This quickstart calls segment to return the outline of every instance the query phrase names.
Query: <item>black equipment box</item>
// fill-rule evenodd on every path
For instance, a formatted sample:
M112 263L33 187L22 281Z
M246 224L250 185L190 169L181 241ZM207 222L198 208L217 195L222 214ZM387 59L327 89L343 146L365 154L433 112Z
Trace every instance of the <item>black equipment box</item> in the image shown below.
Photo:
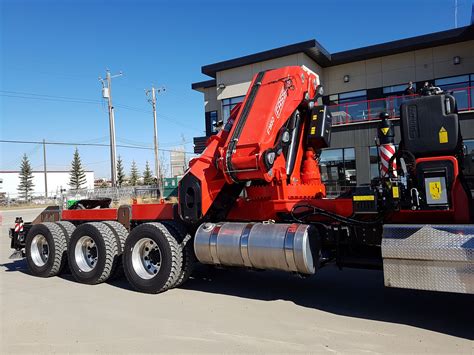
M416 157L447 155L454 155L460 147L460 129L455 100L453 96L445 94L440 95L426 96L414 99L402 104L400 108L400 120L402 139L402 143L401 148L410 152Z
M323 105L324 106L316 106L311 110L310 115L310 122L307 134L307 141L308 147L314 148L315 150L323 148L329 147L330 143L332 123L332 116L327 106Z
M353 193L352 199L353 203L353 213L356 214L374 213L378 213L377 201L377 197L375 191L371 187L367 186L361 187L356 187Z

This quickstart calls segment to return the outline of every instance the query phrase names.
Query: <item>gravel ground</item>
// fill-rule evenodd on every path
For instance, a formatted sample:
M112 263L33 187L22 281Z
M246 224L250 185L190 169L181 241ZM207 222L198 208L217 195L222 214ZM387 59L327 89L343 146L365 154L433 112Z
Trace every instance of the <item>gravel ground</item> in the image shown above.
M474 353L473 296L415 291L384 288L382 272L347 269L341 272L333 267L324 268L316 277L302 279L280 272L249 272L241 270L220 270L201 266L193 278L180 288L158 295L141 294L131 290L125 279L94 286L82 285L73 281L71 275L42 279L30 276L24 260L8 260L10 253L8 231L16 215L22 215L26 221L33 219L41 210L0 211L3 217L0 240L0 353L77 352L87 353L172 352L242 352L381 353Z

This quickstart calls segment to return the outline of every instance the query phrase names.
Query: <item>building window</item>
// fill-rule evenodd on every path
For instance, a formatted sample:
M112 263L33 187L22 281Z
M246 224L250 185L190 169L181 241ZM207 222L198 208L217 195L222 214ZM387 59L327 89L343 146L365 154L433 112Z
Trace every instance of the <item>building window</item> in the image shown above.
M212 134L217 132L216 128L216 124L218 120L218 115L217 111L213 111L209 112L209 119L211 126L210 126Z
M469 108L469 97L470 75L460 75L462 76L449 77L435 80L435 86L440 87L443 91L452 93L456 100L458 109L461 110L465 110Z
M471 74L470 77L470 109L474 109L474 74Z
M396 85L384 87L383 90L383 94L386 96L398 96L403 95L405 90L408 86L408 82L404 84ZM416 83L413 83L413 87L416 93Z
M205 122L206 132L206 136L211 136L211 135L216 133L216 129L215 124L216 123L218 119L218 115L217 111L207 111L209 112L205 112Z
M464 158L464 174L467 183L472 192L474 193L474 139L470 139L472 140L464 140L463 143L465 148L465 152L466 154Z
M328 195L338 195L356 185L356 173L355 152L355 148L344 148L342 149L328 149L322 150L319 158L319 162L321 169L321 176L322 180L325 184Z
M222 102L222 112L224 124L226 124L228 118L229 118L231 110L239 103L243 101L245 97L246 96L240 96L231 98L223 99Z
M330 101L338 104L330 108L333 116L333 123L347 123L361 121L368 119L367 90L360 90L358 91L349 92L338 94L336 100L336 95L330 95Z
M370 180L371 180L380 176L378 152L378 150L376 146L373 146L369 147L369 152L370 172Z

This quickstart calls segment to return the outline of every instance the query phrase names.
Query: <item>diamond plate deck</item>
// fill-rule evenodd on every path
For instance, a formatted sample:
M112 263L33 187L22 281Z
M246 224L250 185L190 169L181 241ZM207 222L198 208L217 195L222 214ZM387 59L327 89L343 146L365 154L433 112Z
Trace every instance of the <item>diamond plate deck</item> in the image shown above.
M474 294L474 225L402 225L388 224L384 226L382 244L382 251L385 285L389 287L393 287L428 290Z

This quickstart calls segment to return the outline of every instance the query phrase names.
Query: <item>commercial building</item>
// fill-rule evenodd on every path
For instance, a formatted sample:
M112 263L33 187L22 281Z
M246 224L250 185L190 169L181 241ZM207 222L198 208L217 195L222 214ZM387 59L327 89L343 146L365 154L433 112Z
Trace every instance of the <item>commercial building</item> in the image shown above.
M70 171L48 171L47 175L48 197L53 198L56 196L60 196L62 190L69 190ZM17 190L20 183L20 171L0 171L0 194L4 195L7 198L14 199L19 197L18 190ZM45 184L44 177L45 179L44 171L32 171L34 188L31 195L35 197L45 197ZM86 182L83 187L87 189L94 189L94 171L86 171L85 174L86 178Z
M323 179L335 193L357 184L369 183L372 177L378 176L377 151L375 146L376 128L380 112L387 111L393 119L399 138L399 105L410 97L403 94L408 82L413 81L415 88L419 90L426 81L454 94L457 100L461 123L461 131L469 151L474 151L474 25L468 26L331 54L315 39L203 66L201 72L212 79L192 84L192 88L204 94L206 137L198 137L194 139L196 153L202 152L207 137L215 133L212 123L221 118L226 121L232 108L243 99L254 75L261 71L291 65L304 65L318 74L325 89L324 103L330 106L333 117L331 148L324 150L320 158Z

